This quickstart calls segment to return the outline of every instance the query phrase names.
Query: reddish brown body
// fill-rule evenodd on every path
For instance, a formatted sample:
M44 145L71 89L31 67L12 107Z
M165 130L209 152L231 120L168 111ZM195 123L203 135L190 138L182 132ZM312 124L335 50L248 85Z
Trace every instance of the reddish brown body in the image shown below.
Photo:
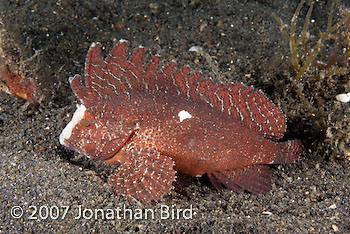
M169 192L175 179L175 171L197 177L207 173L215 188L219 188L223 185L238 192L246 190L255 194L264 193L270 190L271 186L268 164L294 162L301 150L299 141L274 142L283 136L285 129L285 118L282 112L260 92L240 84L227 84L215 83L208 79L200 80L200 72L191 73L187 66L175 71L175 63L171 62L161 70L158 67L159 57L155 56L146 66L142 61L144 49L140 48L128 59L125 40L121 40L104 61L102 57L99 44L93 44L88 53L85 70L85 85L78 75L70 80L73 91L82 102L72 120L61 134L59 142L88 156L104 160L109 163L121 165L109 179L117 194L128 195L144 202L160 199Z
M269 140L260 135L248 128L222 114L213 112L212 108L205 105L198 105L194 106L192 102L182 98L174 99L160 96L157 105L151 100L140 96L142 105L127 113L126 119L134 119L138 121L139 127L131 141L122 147L144 148L148 148L159 152L163 155L171 157L175 162L175 167L176 171L193 176L197 176L215 171L226 170L234 168L240 168L255 164L269 164L274 161L278 152L278 143ZM178 113L183 110L187 111L193 117L185 119L181 122ZM121 160L118 154L114 157ZM154 98L158 99L155 95Z
M38 91L37 87L34 82L26 77L20 73L19 65L13 62L11 57L7 58L6 59L4 55L0 60L0 90L4 91L9 94L22 98L30 102L35 103L39 101L35 95Z

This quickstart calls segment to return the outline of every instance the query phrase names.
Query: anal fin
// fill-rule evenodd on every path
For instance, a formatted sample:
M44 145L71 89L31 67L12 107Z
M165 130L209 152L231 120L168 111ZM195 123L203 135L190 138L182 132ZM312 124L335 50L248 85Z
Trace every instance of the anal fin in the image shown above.
M264 194L271 190L271 181L269 167L268 165L252 165L247 167L238 169L227 170L223 171L215 171L208 174L209 179L213 184L215 188L220 189L221 185L233 190L233 191L241 193L242 192L247 191L253 194Z
M108 183L113 186L115 193L119 195L125 195L129 198L133 198L143 203L148 203L153 200L158 200L162 199L164 195L168 194L172 188L176 177L175 175L176 171L173 169L174 161L169 157L162 155L158 152L147 149L133 149L126 152L127 159L122 163L108 179Z

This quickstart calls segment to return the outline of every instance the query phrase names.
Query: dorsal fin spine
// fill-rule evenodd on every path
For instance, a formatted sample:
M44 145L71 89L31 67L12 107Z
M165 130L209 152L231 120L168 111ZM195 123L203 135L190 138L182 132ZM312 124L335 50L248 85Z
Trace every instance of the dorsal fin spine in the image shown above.
M85 103L97 98L106 98L114 95L120 97L125 97L130 98L133 92L143 90L150 92L162 92L171 95L182 95L191 100L195 103L204 101L211 107L232 117L232 120L240 122L244 125L270 138L277 139L283 135L285 128L285 117L279 108L272 103L261 91L255 91L251 86L247 87L242 84L229 84L215 83L209 78L201 80L201 72L192 72L188 66L184 66L180 69L176 69L176 63L173 61L169 62L163 69L159 69L159 63L160 57L156 54L145 66L144 59L145 50L142 46L138 48L128 57L126 40L120 40L113 48L105 60L103 60L100 43L93 43L89 50L85 65L85 84L83 84L80 76L71 77L72 88L76 95Z

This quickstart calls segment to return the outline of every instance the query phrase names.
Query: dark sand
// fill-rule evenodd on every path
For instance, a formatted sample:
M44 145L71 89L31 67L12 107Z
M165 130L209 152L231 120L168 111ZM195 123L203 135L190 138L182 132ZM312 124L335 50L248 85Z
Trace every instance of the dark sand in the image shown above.
M342 159L334 159L337 155L337 146L334 139L324 140L325 130L314 125L289 83L292 72L288 58L289 52L288 44L271 15L273 11L282 18L284 22L289 23L299 0L231 1L192 3L197 1L124 1L118 4L108 0L92 1L32 1L0 1L1 26L7 36L0 39L12 41L4 44L4 50L12 50L15 44L22 59L27 59L34 54L34 50L42 50L40 58L35 69L44 97L40 108L26 105L25 101L1 92L0 97L0 178L1 182L0 233L155 233L308 233L343 233L350 232L349 204L350 188L348 181L349 161ZM149 48L153 54L160 53L166 60L175 59L180 64L189 64L193 68L202 70L204 74L213 76L211 69L204 59L188 51L191 46L200 45L218 62L221 75L229 81L242 82L262 90L277 104L281 106L288 118L287 138L299 138L303 140L305 152L296 164L272 166L272 191L265 195L238 194L229 190L216 191L210 187L206 179L196 180L182 192L174 191L161 202L144 207L154 211L155 217L135 216L124 216L124 208L131 209L134 214L143 206L127 202L123 197L115 196L109 186L104 183L111 168L104 163L88 159L61 146L58 141L58 136L73 114L77 102L68 85L68 77L77 73L82 74L84 61L89 45L95 41L100 41L108 51L120 37L129 40L133 49L141 44ZM325 112L329 116L349 106L334 102L334 95L344 91L343 85L336 80L317 90L306 84L305 96L312 100L316 93L323 101ZM321 0L315 7L312 18L316 20L310 31L311 35L318 37L318 32L325 29L328 9ZM185 212L186 217L161 217L161 205L179 209L192 209L192 216ZM108 216L103 217L100 210L97 217L89 215L101 208ZM79 207L85 210L85 217L77 218ZM339 1L338 9L345 9L344 1ZM111 209L120 208L119 218L116 209L113 219ZM303 7L301 18L305 17L307 7ZM20 218L12 217L21 213L18 207L24 211ZM346 115L337 117L340 122ZM335 15L336 21L342 16Z

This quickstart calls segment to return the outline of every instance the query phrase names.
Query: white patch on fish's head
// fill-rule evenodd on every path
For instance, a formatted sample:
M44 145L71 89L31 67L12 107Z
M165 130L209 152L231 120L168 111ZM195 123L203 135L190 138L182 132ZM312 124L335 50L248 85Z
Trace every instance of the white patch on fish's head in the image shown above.
M185 110L181 110L178 114L180 122L181 122L186 119L191 118L192 118L192 116L189 112Z
M71 120L63 130L60 135L59 137L59 141L61 145L67 146L65 142L67 140L70 138L74 127L83 119L86 109L86 107L82 104L78 105L77 103L77 109L73 115L72 119Z

